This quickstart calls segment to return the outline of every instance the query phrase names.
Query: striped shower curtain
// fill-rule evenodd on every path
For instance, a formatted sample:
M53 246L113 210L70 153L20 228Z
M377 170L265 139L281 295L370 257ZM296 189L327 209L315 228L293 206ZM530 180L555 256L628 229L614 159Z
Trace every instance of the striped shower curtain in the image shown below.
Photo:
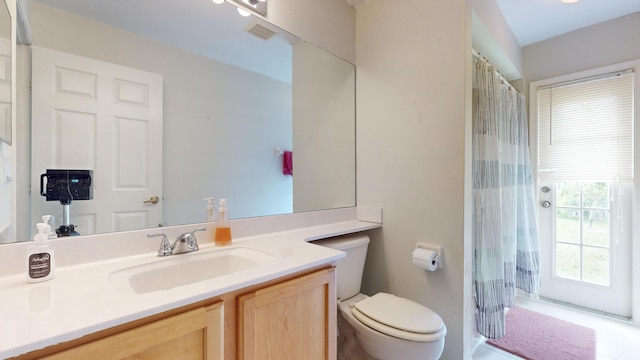
M476 323L479 333L488 338L501 338L505 333L504 307L513 307L516 288L532 293L537 293L539 286L539 249L532 172L529 154L525 97L503 81L501 76L483 58L474 58L473 137L473 274L474 297L476 304Z

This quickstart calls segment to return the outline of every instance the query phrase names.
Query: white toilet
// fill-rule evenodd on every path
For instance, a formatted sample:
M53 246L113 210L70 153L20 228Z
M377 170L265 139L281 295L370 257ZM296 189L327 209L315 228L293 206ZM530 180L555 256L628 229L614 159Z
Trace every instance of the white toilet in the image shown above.
M337 283L338 307L341 315L353 328L362 349L370 356L380 360L426 360L439 359L443 351L446 332L446 327L441 317L430 309L410 300L385 293L379 293L370 297L359 293L369 240L367 235L352 235L317 241L313 243L346 252L347 256L338 261L336 273Z

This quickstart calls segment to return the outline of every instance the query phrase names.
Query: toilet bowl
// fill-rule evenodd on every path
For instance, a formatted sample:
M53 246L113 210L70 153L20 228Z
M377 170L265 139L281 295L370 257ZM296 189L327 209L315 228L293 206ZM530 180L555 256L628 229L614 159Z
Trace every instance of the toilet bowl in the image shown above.
M370 356L380 360L424 360L439 359L443 351L446 332L446 327L440 316L426 307L410 300L387 293L379 293L369 297L359 293L369 239L367 235L352 235L313 242L319 245L345 251L348 256L338 261L336 270L339 313L353 329L360 347Z
M384 293L379 293L371 297L359 294L352 298L340 302L339 307L340 314L353 328L359 343L366 353L379 360L395 359L414 360L439 359L443 351L445 337L447 330L441 318L431 310L416 303L412 303L423 308L414 314L413 310L399 308L398 305L406 305L410 300ZM390 307L384 310L379 309L369 313L373 316L379 316L385 318L386 323L362 313L358 308L358 304L370 299L375 299L381 296L390 296L383 303L388 302ZM407 316L416 316L406 324ZM394 321L387 320L395 317ZM406 329L412 327L414 331ZM416 325L415 329L410 325Z

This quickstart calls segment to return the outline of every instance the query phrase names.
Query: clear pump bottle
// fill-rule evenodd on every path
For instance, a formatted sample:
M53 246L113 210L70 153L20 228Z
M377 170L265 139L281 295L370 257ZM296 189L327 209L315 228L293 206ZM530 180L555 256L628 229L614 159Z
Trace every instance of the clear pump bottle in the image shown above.
M207 201L207 205L205 218L207 222L211 222L216 220L215 211L215 199L212 197L206 197L202 199L206 201Z
M218 211L218 218L215 233L215 237L214 239L215 245L220 246L230 245L232 241L231 229L228 216L227 199L220 199Z
M54 278L55 274L55 264L54 249L47 244L48 235L51 231L51 227L47 224L43 223L38 223L37 226L38 232L34 237L34 244L27 249L27 281L31 283L45 281Z
M52 217L52 215L43 215L42 217L43 223L49 226L49 232L47 235L49 240L50 239L56 238L58 237L56 232L55 231L51 231L52 227L51 226L50 220Z

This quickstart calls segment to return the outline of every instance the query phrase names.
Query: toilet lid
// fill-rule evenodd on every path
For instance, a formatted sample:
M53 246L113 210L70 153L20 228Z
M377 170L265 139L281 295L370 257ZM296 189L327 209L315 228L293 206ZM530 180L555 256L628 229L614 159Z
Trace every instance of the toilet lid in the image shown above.
M384 293L379 293L373 296L357 302L353 305L356 311L351 312L360 320L371 327L375 327L375 324L369 324L367 319L361 319L357 312L361 313L374 322L378 322L388 327L399 330L419 334L428 334L436 332L442 329L443 325L443 320L439 315L426 307L413 301L390 294ZM397 336L393 334L388 335ZM378 330L385 332L381 329Z

